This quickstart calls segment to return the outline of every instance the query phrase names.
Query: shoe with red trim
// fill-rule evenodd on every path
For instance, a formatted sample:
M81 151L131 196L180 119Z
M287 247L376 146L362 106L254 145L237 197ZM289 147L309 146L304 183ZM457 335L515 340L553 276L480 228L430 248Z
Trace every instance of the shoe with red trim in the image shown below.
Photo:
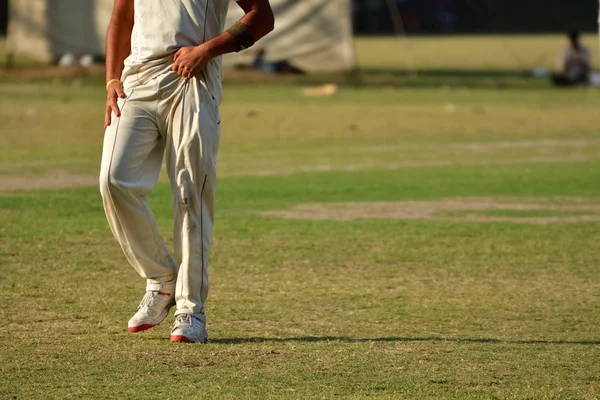
M146 287L146 293L138 307L138 311L134 315L128 322L128 328L129 332L140 332L151 328L161 323L167 316L170 310L175 304L175 279L166 283L149 283Z
M208 338L207 332L205 328L205 319L204 315L197 315L185 313L177 315L174 324L170 339L171 342L192 343L205 343Z

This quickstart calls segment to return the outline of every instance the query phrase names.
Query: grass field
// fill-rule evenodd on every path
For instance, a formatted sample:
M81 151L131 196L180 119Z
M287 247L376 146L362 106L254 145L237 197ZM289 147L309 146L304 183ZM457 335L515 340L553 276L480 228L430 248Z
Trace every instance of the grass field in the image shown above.
M594 399L600 397L600 251L600 92L585 89L559 90L521 76L501 89L484 82L495 79L493 68L513 70L515 65L460 64L448 53L448 69L482 71L447 85L435 85L427 74L414 78L414 85L342 85L334 97L305 97L302 86L282 83L226 86L222 111L223 124L216 228L211 263L211 291L207 307L210 344L194 346L168 343L171 318L153 330L133 336L125 326L141 297L144 284L127 264L105 222L98 190L95 186L102 138L103 83L73 80L25 82L4 80L0 85L0 291L0 398L219 398L232 398L531 399ZM393 43L371 39L358 43L373 52L361 59L362 71L371 77L394 72L389 56ZM163 177L150 199L165 236L170 243L171 203L168 185ZM432 63L418 67L422 72L445 65Z
M403 67L407 69L413 68L419 70L435 69L476 70L524 70L536 67L555 68L559 61L560 50L566 45L566 38L561 35L483 35L481 36L453 36L366 38L359 38L356 43L357 60L361 68L370 68L374 69ZM598 63L598 35L582 35L582 41L592 52L593 62Z

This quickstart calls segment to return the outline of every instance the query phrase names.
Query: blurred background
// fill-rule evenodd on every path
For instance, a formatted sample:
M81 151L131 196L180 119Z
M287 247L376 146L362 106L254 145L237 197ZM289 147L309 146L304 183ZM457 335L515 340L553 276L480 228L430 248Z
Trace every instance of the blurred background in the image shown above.
M275 102L282 98L297 101L318 101L318 97L343 102L344 96L359 96L358 89L402 97L404 101L426 97L433 103L442 102L445 117L451 117L456 107L455 90L488 90L483 98L494 101L500 93L518 98L529 98L531 107L546 103L548 93L569 105L573 104L563 91L553 92L554 87L576 88L580 101L593 101L594 87L599 86L597 21L598 5L596 0L564 1L464 0L271 0L277 21L275 31L250 50L224 56L224 81L231 89L225 91L224 110L250 88L261 87L255 93ZM105 32L112 10L113 0L0 0L0 82L6 94L27 90L55 92L66 99L88 93L92 103L103 101ZM17 119L11 131L5 128L1 139L15 151L0 155L7 160L3 170L14 171L14 162L38 151L48 153L51 171L59 158L63 164L67 149L57 148L31 133L39 130ZM71 152L90 156L79 165L80 170L93 176L97 169L98 143L83 140L66 130L67 140L79 143ZM419 119L412 114L400 132L388 127L385 134L393 142L397 135L413 137L411 125L421 130ZM230 26L241 17L243 11L232 2L227 22ZM224 152L222 170L234 173L240 164L229 162L230 153ZM484 119L478 135L490 139L487 130L497 129L492 121ZM270 128L268 137L275 140L295 133ZM90 111L79 116L91 127L98 116ZM33 100L25 109L28 117L36 116L39 108ZM355 129L338 127L346 135L360 135ZM377 123L367 114L360 114L367 125ZM277 159L287 165L299 162L282 156ZM23 168L21 172L42 171L41 166ZM570 113L556 114L568 124ZM327 129L314 135L329 138ZM484 93L474 91L468 97L474 99ZM326 163L344 163L332 156ZM410 157L427 157L428 154L410 153ZM304 159L303 165L293 167L306 168L310 162ZM405 96L405 90L420 90ZM468 119L464 119L465 129L470 129Z
M257 47L240 55L225 57L227 67L250 67L266 72L300 73L358 71L374 67L384 67L393 72L409 72L412 78L419 70L446 69L477 69L527 71L538 77L545 77L564 64L565 34L570 31L592 34L597 31L597 1L585 0L568 3L557 0L542 1L534 0L338 0L326 2L316 0L303 2L276 0L272 2L277 15L278 29ZM89 66L103 63L104 35L112 7L112 0L0 0L0 36L5 38L0 44L0 60L6 67L33 65ZM583 35L583 41L594 55L598 47L594 37ZM228 24L242 14L232 5ZM590 63L596 63L597 57L591 57Z
M559 32L574 28L591 31L596 29L595 20L589 16L595 12L597 3L593 0L584 0L568 3L558 0L528 0L524 1L510 0L352 0L352 15L355 34L389 34L394 32L394 24L390 14L390 5L395 6L402 18L406 31L412 33L504 33ZM0 0L0 34L7 34L9 0Z
M468 118L458 119L456 103L465 100L478 104L474 113L484 110L485 101L497 102L504 95L510 107L517 107L512 98L527 99L530 107L544 105L553 96L566 107L574 105L572 97L593 103L600 78L595 71L598 64L597 2L593 0L570 2L555 1L471 0L271 0L277 21L275 31L250 50L224 56L226 90L223 105L225 114L239 101L250 92L273 104L284 98L294 104L327 100L333 108L343 107L347 95L353 105L377 92L378 99L401 96L403 103L425 98L430 104L419 104L420 109L444 109L440 118L452 118L452 124L463 124L465 130L491 141L490 131L498 130L498 122L482 117L480 129L471 126ZM0 88L5 93L7 120L0 141L13 149L0 155L5 161L0 172L38 173L66 169L61 166L73 162L85 176L95 176L100 147L96 141L77 136L76 124L60 131L65 143L77 144L69 149L48 141L36 122L43 99L22 99L27 105L12 111L18 115L25 113L26 119L13 116L10 111L17 104L9 102L8 95L22 97L24 91L49 93L67 101L84 96L85 100L76 104L87 107L85 112L77 116L85 127L100 125L96 120L102 113L92 112L91 106L101 110L103 105L105 31L112 11L113 0L0 0L0 62ZM401 124L402 130L388 124L381 133L389 141L415 139L422 130L439 135L429 116L411 113ZM326 125L343 135L363 140L373 140L373 133L361 132L355 127L377 125L388 118L373 120L368 113L360 113L363 122L344 127L329 118ZM227 152L229 141L242 140L234 129L225 139L221 171L228 174L246 171L237 154ZM305 140L304 133L270 127L261 131L261 146L279 145L277 138ZM270 161L290 168L311 168L311 161L293 158L285 151ZM339 145L328 129L311 131L316 137L329 139L333 148ZM233 24L243 13L232 1L227 24ZM572 122L573 111L553 114L565 126ZM328 156L324 165L344 166L345 159ZM42 153L48 164L34 165L27 158ZM581 124L592 116L583 108L577 111ZM406 156L428 158L430 153L409 152ZM581 34L574 43L566 34L575 31ZM573 87L575 92L554 91L554 87ZM51 109L57 114L61 104L52 103ZM462 91L470 91L467 97L456 98ZM255 109L249 104L248 115L254 115ZM453 136L439 136L444 140L456 140ZM515 129L522 129L522 123L515 122ZM388 106L403 109L393 101ZM506 134L513 134L513 128L506 128ZM593 133L596 126L585 126ZM465 132L455 132L460 138Z
M569 3L558 0L434 0L353 0L353 11L354 31L358 34L389 34L394 32L394 25L389 8L396 7L403 21L407 32L416 34L447 33L530 33L539 32L543 33L560 32L570 29L576 29L592 31L596 29L595 20L589 17L595 13L597 5L594 0L583 0Z

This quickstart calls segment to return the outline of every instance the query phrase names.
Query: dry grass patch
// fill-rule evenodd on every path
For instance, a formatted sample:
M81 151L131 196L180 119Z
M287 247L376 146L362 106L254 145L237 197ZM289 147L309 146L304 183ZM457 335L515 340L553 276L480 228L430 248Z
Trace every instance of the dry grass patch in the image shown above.
M425 220L485 222L507 222L537 224L600 222L600 203L589 199L560 197L552 199L532 198L452 198L434 201L369 202L320 203L300 204L288 210L271 211L263 212L263 215L274 216L287 219L331 220L340 220L345 221L363 219L406 220Z
M62 170L47 171L44 175L38 176L12 176L0 175L0 192L5 191L28 190L56 189L61 188L71 188L85 186L93 186L97 184L98 180L97 176L75 174Z

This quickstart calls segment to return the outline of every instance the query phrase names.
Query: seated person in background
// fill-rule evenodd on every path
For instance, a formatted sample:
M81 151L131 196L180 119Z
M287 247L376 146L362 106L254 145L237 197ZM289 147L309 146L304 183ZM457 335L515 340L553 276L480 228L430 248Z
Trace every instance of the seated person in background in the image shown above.
M587 47L583 46L580 42L580 36L578 32L574 31L569 33L570 45L566 48L562 57L561 63L562 73L552 75L553 83L558 86L570 86L580 84L589 84L590 63L591 65L590 53Z

